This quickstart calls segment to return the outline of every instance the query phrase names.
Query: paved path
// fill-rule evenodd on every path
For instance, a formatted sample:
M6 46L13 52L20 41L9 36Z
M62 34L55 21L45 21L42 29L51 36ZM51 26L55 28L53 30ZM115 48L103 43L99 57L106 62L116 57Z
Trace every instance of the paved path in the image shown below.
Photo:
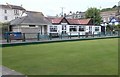
M14 70L8 68L4 66L0 66L0 76L4 77L27 77L25 76L21 73L17 72ZM3 75L4 76L2 76L2 75Z

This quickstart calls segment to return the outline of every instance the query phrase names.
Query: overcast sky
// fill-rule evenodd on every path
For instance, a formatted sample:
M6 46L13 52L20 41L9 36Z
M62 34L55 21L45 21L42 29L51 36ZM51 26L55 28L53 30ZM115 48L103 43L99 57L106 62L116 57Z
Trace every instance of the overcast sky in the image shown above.
M111 7L115 5L118 5L119 0L0 0L0 4L5 4L7 3L15 5L21 5L21 3L23 7L27 10L34 11L38 11L43 12L43 14L47 15L51 15L53 16L57 14L60 14L62 10L61 11L61 7L64 7L64 12L69 13L69 11L74 11L72 12L81 11L85 11L88 9L86 8L92 7L96 7L100 9L105 8Z

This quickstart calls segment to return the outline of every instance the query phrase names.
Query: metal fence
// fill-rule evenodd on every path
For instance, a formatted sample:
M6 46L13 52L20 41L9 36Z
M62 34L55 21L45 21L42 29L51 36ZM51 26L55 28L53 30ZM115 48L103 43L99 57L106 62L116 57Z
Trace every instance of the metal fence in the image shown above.
M40 41L55 40L59 40L70 39L74 39L89 38L101 37L114 36L120 36L120 31L116 31L114 32L108 32L104 33L100 32L96 34L92 33L94 34L87 33L83 34L80 34L80 32L76 32L76 35L72 35L72 32L71 32L64 34L58 34L58 33L54 35L54 34L51 33L42 35L39 33L27 33L13 34L14 33L1 34L0 37L4 38L2 39L4 43L7 42L5 43L18 42L31 42L29 41L33 42L36 41Z

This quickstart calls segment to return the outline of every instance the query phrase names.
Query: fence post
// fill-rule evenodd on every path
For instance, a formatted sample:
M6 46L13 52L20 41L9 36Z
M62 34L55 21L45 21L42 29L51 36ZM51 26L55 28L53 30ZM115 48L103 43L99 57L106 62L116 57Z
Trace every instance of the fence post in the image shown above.
M52 39L52 34L50 32L49 37L51 41Z
M85 33L86 38L88 38L89 34L88 36L88 32Z
M40 38L40 33L38 33L37 35L37 39L39 42Z
M92 35L94 38L94 31Z
M69 34L67 32L67 36L69 40Z
M104 35L106 36L106 31Z
M78 32L78 38L80 38L80 32Z
M61 34L61 40L62 38L62 32Z
M10 41L10 34L8 32L7 36L6 40L7 38L7 43L11 42Z
M23 34L23 42L25 42L26 41L25 34L24 32Z
M99 36L100 38L101 34L99 31Z
M120 37L120 30L118 30L118 37Z
M70 33L70 40L71 38L71 31Z

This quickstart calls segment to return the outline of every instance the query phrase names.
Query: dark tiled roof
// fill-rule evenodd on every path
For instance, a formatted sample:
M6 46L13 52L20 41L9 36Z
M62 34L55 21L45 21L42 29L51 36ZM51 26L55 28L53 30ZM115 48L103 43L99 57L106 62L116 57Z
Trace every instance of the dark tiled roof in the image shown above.
M42 12L32 11L26 11L26 13L30 13L33 14L31 13L35 14L34 13L43 15L44 16Z
M10 24L13 25L18 25L22 24L29 25L51 25L51 23L42 15L38 13L37 14L35 13L29 13L28 15L20 18L17 18L11 21Z
M3 7L1 8L9 8L14 9L25 10L22 6L10 5L0 5L1 6Z

